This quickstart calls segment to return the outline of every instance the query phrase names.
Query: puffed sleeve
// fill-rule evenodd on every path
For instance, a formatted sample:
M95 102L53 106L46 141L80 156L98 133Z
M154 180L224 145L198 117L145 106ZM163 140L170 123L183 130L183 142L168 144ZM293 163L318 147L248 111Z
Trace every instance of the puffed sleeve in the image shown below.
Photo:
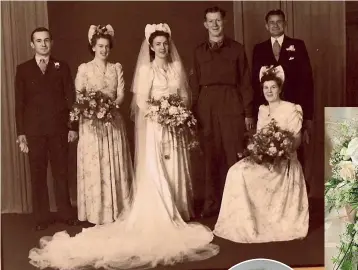
M87 83L87 79L86 64L84 63L82 63L78 68L75 80L75 86L77 97L79 93L86 89Z
M292 131L295 135L298 135L301 131L303 119L303 113L302 108L300 105L296 104L291 104L287 115L288 117L287 123L288 129L288 130Z
M123 71L122 66L120 63L116 63L115 66L116 71L117 75L117 81L118 79L117 86L117 91L116 89L117 96L116 100L119 104L120 103L123 101L125 88L125 84L123 76Z
M263 128L265 120L264 122L264 120L268 114L268 112L266 106L262 105L260 105L258 112L258 116L257 127L256 129L257 131Z

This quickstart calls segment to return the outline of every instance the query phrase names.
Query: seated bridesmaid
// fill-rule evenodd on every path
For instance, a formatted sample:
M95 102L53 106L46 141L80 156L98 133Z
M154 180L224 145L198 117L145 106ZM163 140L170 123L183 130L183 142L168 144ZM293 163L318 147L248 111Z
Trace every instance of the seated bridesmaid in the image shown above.
M302 106L281 100L280 95L284 79L283 70L280 66L259 74L264 96L269 105L261 105L259 110L257 131L269 124L272 119L276 120L277 125L281 128L293 132L295 137L294 147L289 164L287 160L279 164L275 170L270 170L266 166L250 162L245 158L241 160L231 167L227 175L223 198L218 220L215 226L214 235L236 242L245 243L254 243L280 241L286 241L305 237L308 232L309 217L307 196L304 176L301 165L298 160L296 152L301 140L302 115Z

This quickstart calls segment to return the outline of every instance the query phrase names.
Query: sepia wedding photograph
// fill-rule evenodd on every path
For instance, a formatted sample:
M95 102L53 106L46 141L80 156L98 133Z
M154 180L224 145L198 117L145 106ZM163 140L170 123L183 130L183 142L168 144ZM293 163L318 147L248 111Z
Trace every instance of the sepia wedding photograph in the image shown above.
M357 62L355 40L358 36L358 2L327 1L1 1L1 118L2 122L1 209L1 268L6 270L56 269L61 270L173 269L194 270L224 270L249 260L274 261L289 269L314 270L356 270L354 236L357 201L351 201L355 187L349 176L352 165L347 163L340 174L341 162L353 162L356 140L342 142L344 154L330 156L335 140L328 126L344 117L351 119L356 109L342 108L358 104L357 81L353 75ZM273 266L253 265L253 269L278 269Z

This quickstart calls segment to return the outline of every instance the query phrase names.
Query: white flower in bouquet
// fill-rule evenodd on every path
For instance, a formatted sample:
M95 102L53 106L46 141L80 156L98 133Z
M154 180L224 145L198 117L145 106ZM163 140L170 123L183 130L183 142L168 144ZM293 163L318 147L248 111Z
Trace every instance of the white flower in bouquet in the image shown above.
M277 152L277 148L273 146L272 146L268 149L269 155L273 155L272 156L276 154Z
M166 100L165 100L161 102L161 107L165 109L170 107L170 105L168 101Z
M264 134L268 134L269 130L267 127L264 127L262 130L263 135Z
M278 139L279 141L281 139L282 135L282 133L280 132L276 132L274 135L274 137Z
M172 115L178 114L178 108L174 106L171 106L169 109L169 114Z
M97 117L98 119L102 119L104 117L105 113L102 111L101 111L97 113Z
M283 140L283 145L286 145L290 144L289 138L288 140L287 138Z
M159 106L151 106L150 108L150 112L155 113L159 111Z
M89 105L91 108L95 108L97 106L97 102L94 100L90 100Z
M278 152L278 156L280 156L281 157L284 153L284 151L282 150Z
M355 171L355 167L353 163L350 161L341 161L339 164L340 169L339 172L340 178L341 176L344 180L349 181L355 180L355 175L356 175Z
M347 154L347 148L345 147L343 147L340 152L340 154L343 158L345 160L349 160L350 158Z
M254 148L254 144L250 144L247 146L248 150L252 151Z
M75 114L71 112L70 115L70 121L74 122L72 121L78 121L79 119L78 115Z
M358 137L354 137L349 143L345 155L346 156L350 157L355 165L358 165Z

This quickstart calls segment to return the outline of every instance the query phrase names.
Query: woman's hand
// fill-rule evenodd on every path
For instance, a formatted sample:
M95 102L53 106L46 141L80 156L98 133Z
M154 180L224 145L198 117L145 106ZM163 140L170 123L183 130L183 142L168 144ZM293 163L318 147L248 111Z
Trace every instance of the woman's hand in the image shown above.
M19 144L20 150L20 151L24 153L28 153L29 151L27 140L25 135L19 135L17 141L15 141Z

